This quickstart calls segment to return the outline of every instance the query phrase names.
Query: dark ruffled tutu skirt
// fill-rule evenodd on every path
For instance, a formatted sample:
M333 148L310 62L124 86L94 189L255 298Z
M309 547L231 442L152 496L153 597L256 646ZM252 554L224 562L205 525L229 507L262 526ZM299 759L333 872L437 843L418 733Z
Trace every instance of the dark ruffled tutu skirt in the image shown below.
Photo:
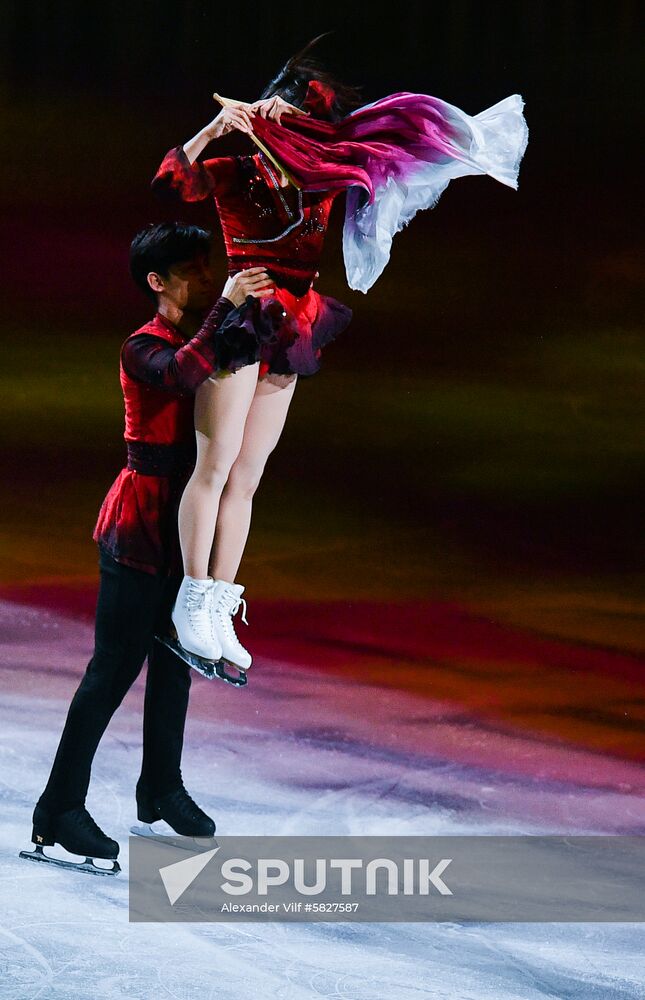
M319 370L322 348L348 327L353 311L334 298L322 295L312 289L304 296L297 298L284 288L278 288L274 296L263 299L248 296L244 304L230 312L216 333L218 366L217 375L234 372L246 365L260 362L259 378L269 374L311 376Z

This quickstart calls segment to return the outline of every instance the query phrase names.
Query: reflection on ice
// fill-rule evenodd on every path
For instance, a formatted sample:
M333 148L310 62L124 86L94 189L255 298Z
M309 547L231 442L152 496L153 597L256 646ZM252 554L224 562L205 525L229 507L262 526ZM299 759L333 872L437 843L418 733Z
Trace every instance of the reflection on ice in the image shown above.
M4 604L0 606L3 693L0 724L0 780L2 844L0 955L0 1000L143 1000L155 995L186 1000L248 1000L252 998L362 1000L635 1000L644 996L643 931L638 925L310 924L210 924L140 925L128 924L127 837L135 817L134 788L140 763L142 676L107 730L95 761L88 807L102 828L121 842L123 875L109 880L28 864L18 859L18 850L29 845L31 810L45 781L69 701L92 647L90 625L33 609ZM306 667L297 670L276 660L259 660L242 692L195 677L186 737L184 780L191 794L215 818L220 835L264 834L643 833L642 770L634 765L523 732L498 729L459 715L451 706Z

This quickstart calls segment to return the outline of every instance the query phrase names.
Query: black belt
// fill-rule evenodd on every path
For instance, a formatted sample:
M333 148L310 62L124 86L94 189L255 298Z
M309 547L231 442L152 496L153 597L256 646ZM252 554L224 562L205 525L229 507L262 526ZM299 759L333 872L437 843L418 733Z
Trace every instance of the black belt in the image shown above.
M193 443L189 445L181 444L159 444L135 441L128 441L127 446L127 468L138 472L143 475L162 476L170 476L190 472L195 463L196 453L196 445Z

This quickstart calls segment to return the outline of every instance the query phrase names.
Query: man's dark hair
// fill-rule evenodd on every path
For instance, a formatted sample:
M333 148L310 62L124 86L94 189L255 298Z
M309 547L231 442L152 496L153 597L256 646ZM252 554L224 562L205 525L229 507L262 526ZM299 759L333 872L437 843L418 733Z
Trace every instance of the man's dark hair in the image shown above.
M130 272L136 284L147 296L156 302L156 294L147 281L147 275L154 271L166 279L173 265L192 260L200 254L210 254L212 234L196 226L173 222L169 223L151 224L136 234L130 246Z
M336 122L360 104L362 99L359 88L345 84L325 68L322 63L309 55L310 50L323 38L332 33L326 32L311 40L297 53L291 57L260 95L260 100L277 95L292 105L302 108L310 80L316 80L332 88L335 94L329 117Z

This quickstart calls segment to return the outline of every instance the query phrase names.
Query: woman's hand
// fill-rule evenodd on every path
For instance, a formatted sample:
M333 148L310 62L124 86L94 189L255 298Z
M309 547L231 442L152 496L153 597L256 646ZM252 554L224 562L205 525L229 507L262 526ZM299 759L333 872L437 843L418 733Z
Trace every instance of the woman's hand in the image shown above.
M282 114L294 114L306 117L307 113L299 108L285 101L277 95L263 100L259 100L249 105L249 111L253 113L259 113L261 117L270 119L276 121L280 124L280 119Z
M228 279L221 294L228 299L237 307L244 303L248 295L261 298L275 294L275 288L264 267L259 266L246 269L239 272Z
M195 162L211 140L222 137L235 129L249 135L253 135L253 119L258 112L265 119L269 118L280 123L281 114L308 115L304 111L288 103L275 94L273 97L250 104L245 102L234 102L228 101L216 117L195 136L182 146L190 164Z
M249 104L242 102L231 102L219 112L217 116L195 136L182 146L190 164L194 163L212 139L218 138L236 129L250 135L253 133L252 120L255 113Z
M252 119L255 113L250 104L239 102L235 104L224 107L208 126L203 130L208 139L218 138L236 129L249 134L253 132Z

